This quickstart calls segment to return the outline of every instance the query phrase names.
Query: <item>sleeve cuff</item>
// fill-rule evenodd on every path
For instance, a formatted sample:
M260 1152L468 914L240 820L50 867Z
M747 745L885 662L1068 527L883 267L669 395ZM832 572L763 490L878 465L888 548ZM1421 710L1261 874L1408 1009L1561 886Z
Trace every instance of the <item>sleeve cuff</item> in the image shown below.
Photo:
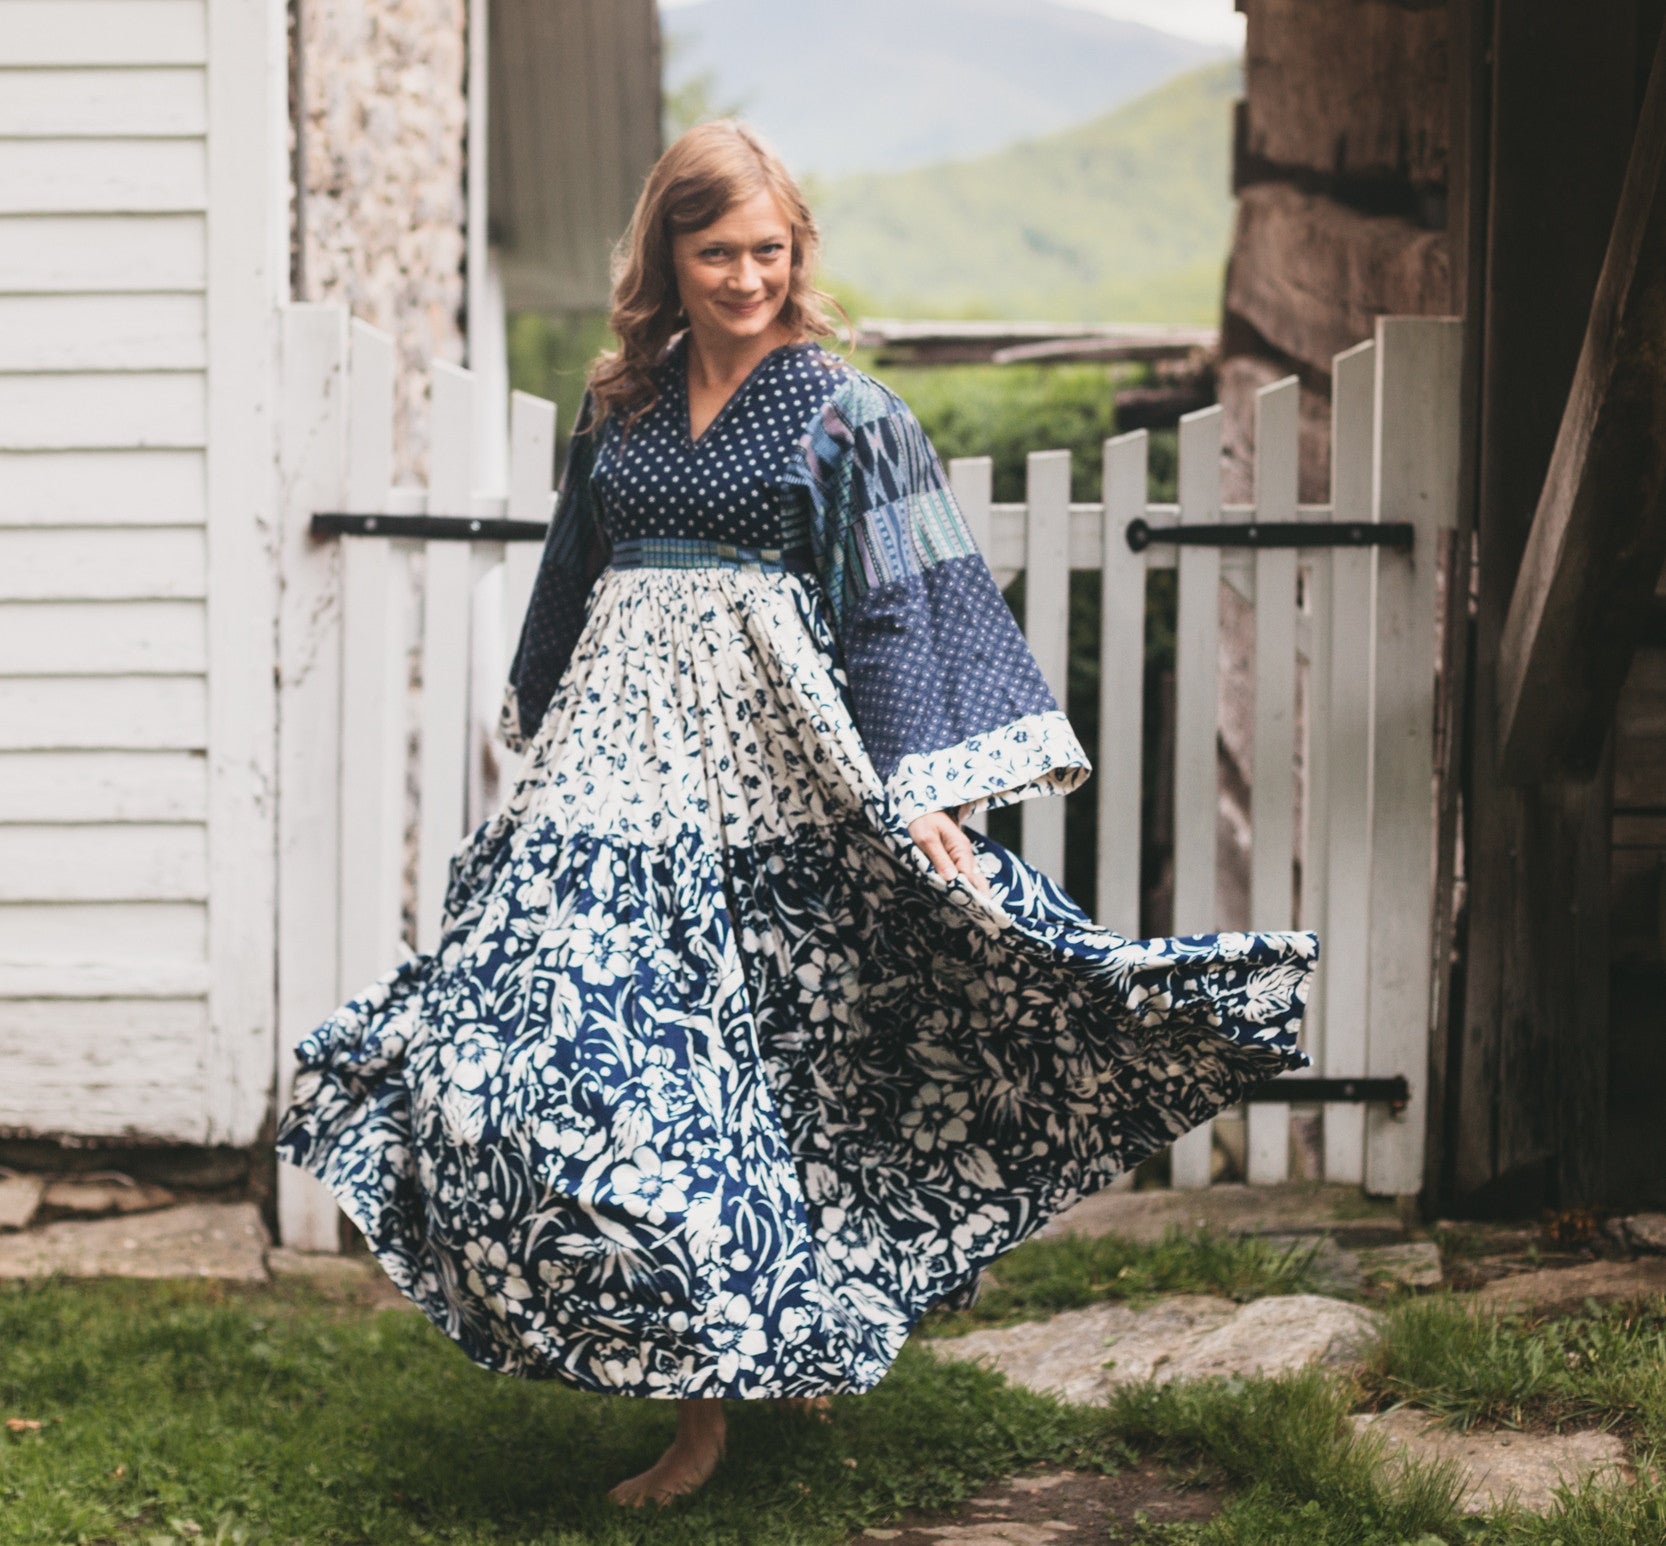
M960 821L985 810L1040 796L1069 794L1090 777L1092 767L1064 712L1056 709L1024 717L942 749L905 756L885 785L891 804L905 825L934 810L952 810Z

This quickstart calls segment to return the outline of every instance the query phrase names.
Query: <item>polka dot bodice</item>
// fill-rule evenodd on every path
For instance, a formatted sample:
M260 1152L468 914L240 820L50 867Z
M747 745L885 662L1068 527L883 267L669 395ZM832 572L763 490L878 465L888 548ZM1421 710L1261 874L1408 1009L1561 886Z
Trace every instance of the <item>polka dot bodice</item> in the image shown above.
M613 542L645 538L695 538L753 546L778 546L788 539L783 472L790 458L802 455L801 438L805 426L840 381L844 363L812 341L782 345L763 357L696 439L690 435L685 333L673 341L658 369L659 397L624 437L612 415L603 425L591 481L599 520Z

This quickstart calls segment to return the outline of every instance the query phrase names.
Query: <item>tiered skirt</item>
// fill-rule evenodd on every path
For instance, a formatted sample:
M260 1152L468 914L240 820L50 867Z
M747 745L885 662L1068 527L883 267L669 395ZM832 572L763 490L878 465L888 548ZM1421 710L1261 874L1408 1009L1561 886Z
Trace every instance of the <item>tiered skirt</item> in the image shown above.
M927 1308L965 1295L982 1268L1053 1216L1277 1073L1304 1065L1296 1040L1318 944L1310 932L1240 933L1132 942L1098 927L1049 880L991 840L972 834L989 893L938 876L910 838L866 755L841 688L836 651L812 578L739 568L608 568L593 590L585 631L505 804L455 852L438 948L407 958L304 1037L277 1151L327 1184L395 1284L482 1367L640 1397L773 1397L867 1390L880 1379Z

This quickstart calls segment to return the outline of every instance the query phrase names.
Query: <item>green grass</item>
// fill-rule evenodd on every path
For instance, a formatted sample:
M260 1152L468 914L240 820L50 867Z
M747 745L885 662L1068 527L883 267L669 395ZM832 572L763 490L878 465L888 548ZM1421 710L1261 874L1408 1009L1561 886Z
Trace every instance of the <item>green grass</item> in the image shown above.
M1666 1491L1649 1479L1630 1491L1576 1490L1550 1519L1458 1516L1452 1477L1435 1467L1396 1472L1346 1419L1361 1404L1411 1399L1458 1422L1613 1423L1628 1433L1646 1479L1666 1428L1666 1302L1542 1321L1481 1315L1445 1296L1409 1301L1386 1312L1383 1345L1360 1383L1319 1375L1124 1389L1105 1410L1073 1409L1007 1386L995 1375L909 1348L875 1393L836 1400L829 1425L788 1418L769 1404L731 1403L731 1456L704 1494L659 1516L618 1515L601 1496L610 1483L649 1462L670 1436L670 1405L595 1397L479 1371L419 1315L342 1303L301 1284L249 1290L207 1283L51 1282L0 1285L0 1417L39 1421L39 1429L0 1433L0 1546L64 1542L175 1546L185 1542L519 1546L590 1543L835 1543L913 1508L946 1509L1001 1476L1043 1463L1112 1470L1134 1454L1162 1457L1180 1477L1203 1467L1229 1477L1233 1494L1209 1525L1148 1527L1126 1537L1150 1546L1553 1546L1602 1546L1666 1540ZM1015 1315L1099 1296L1195 1287L1242 1296L1300 1286L1281 1254L1259 1242L1201 1238L1138 1246L1036 1241L997 1264ZM991 1316L988 1300L963 1323Z
M838 1401L831 1425L791 1419L769 1404L731 1404L731 1457L707 1491L658 1521L621 1515L602 1499L607 1485L648 1465L670 1438L671 1404L587 1396L550 1383L507 1379L474 1367L419 1315L341 1308L300 1289L243 1292L190 1283L52 1283L0 1289L0 1416L40 1421L40 1430L0 1436L0 1543L181 1541L457 1543L700 1542L832 1543L908 1506L947 1507L993 1478L1046 1459L1093 1467L1116 1453L1102 1416L1005 1387L995 1375L909 1350L876 1393Z
M1389 1312L1385 1335L1366 1377L1367 1388L1379 1402L1410 1401L1463 1428L1477 1423L1546 1428L1601 1425L1623 1427L1647 1450L1666 1450L1666 1300L1639 1305L1589 1306L1579 1315L1544 1318L1488 1312L1449 1294L1403 1302Z
M1037 1318L1108 1299L1141 1301L1163 1293L1214 1294L1241 1301L1270 1295L1312 1291L1311 1271L1316 1245L1277 1246L1253 1237L1171 1231L1158 1242L1137 1242L1116 1236L1090 1237L1071 1235L1032 1241L1003 1256L993 1271L995 1285L987 1286L972 1309L929 1316L926 1329L935 1335L956 1335L980 1326Z
M1126 1388L1116 1395L1106 1413L1114 1430L1134 1448L1207 1455L1243 1488L1215 1521L1194 1530L1192 1538L1209 1546L1245 1546L1276 1542L1291 1546L1385 1546L1432 1536L1438 1541L1457 1538L1456 1483L1449 1471L1436 1467L1409 1467L1397 1475L1384 1472L1378 1443L1355 1436L1347 1422L1355 1393L1348 1383L1313 1371L1278 1380L1213 1381L1181 1386ZM1169 1540L1187 1539L1171 1531Z

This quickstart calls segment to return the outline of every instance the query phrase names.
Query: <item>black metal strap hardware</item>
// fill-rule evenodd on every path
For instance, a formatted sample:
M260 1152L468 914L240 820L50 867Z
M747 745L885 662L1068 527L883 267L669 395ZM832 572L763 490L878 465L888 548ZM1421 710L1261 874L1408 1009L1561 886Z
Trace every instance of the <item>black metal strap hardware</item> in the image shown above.
M1408 1080L1403 1076L1379 1077L1307 1077L1298 1075L1270 1080L1251 1089L1242 1099L1248 1103L1289 1103L1293 1104L1334 1103L1387 1104L1398 1115L1409 1106L1411 1094Z
M1126 526L1125 537L1131 551L1141 552L1154 543L1242 548L1382 546L1409 551L1413 547L1415 528L1411 522L1276 522L1217 523L1209 522L1154 527L1142 518L1134 518Z
M311 535L318 538L354 535L457 541L545 541L549 526L542 522L514 519L434 515L403 515L327 512L312 514L309 527Z

